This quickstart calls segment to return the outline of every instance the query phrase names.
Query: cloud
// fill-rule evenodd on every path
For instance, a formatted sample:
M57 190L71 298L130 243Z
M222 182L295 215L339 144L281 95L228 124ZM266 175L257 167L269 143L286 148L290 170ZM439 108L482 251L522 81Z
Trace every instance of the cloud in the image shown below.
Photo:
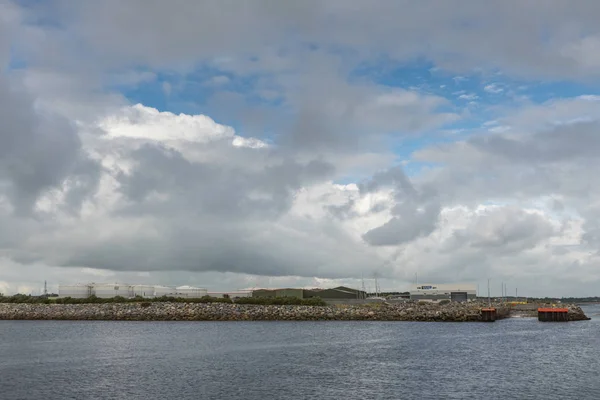
M331 76L326 79L327 83L316 81L309 84L298 93L291 94L288 100L289 106L298 111L292 118L293 124L289 129L290 134L283 137L280 143L292 147L297 150L316 151L340 150L353 152L376 148L388 137L410 137L454 122L460 119L460 115L445 110L450 104L445 98L401 89L392 90L364 85L349 85L341 81L339 77ZM366 130L370 135L363 135Z
M496 83L492 83L490 84L489 84L484 87L484 91L485 91L492 94L498 94L503 92L504 90L503 88L499 86L500 85Z
M433 193L419 193L412 184L401 168L396 167L383 173L376 174L371 180L361 185L361 190L365 192L371 192L387 186L392 186L395 203L391 209L392 218L382 225L370 230L363 235L364 240L371 245L380 246L391 246L409 242L419 237L428 235L435 230L440 210L440 206Z
M216 123L210 118L204 115L197 115L193 116L184 114L176 115L169 112L160 112L156 109L137 104L131 107L126 107L122 109L120 114L106 118L98 126L107 132L107 136L111 138L124 137L124 138L141 139L160 142L180 141L185 142L201 142L217 141L225 139L234 139L234 129Z
M486 251L518 252L533 248L543 240L552 237L555 233L555 229L551 222L541 214L512 207L489 207L477 212L476 218L465 227L454 231L454 239L458 242L462 241L464 245L476 248L488 249Z
M562 194L574 199L580 196L588 196L596 192L590 185L588 171L598 166L594 155L598 144L594 134L598 128L597 124L584 123L565 127L559 127L551 131L514 137L507 133L498 133L446 146L418 151L416 155L417 160L440 163L445 168L432 170L427 176L430 185L441 191L446 198L461 202L475 202L490 199L518 197L525 198ZM478 171L478 175L473 175L471 171Z
M469 93L471 94L461 94L458 98L462 100L466 100L470 101L475 100L479 98L480 97L473 93Z
M168 82L163 82L162 85L162 89L164 94L168 97L171 95L173 89L171 84Z
M94 190L99 171L98 165L82 150L80 138L71 123L63 117L43 109L35 107L34 101L27 92L14 88L17 84L10 81L6 76L0 75L0 119L3 123L0 127L0 184L4 187L3 194L9 198L15 210L20 213L29 213L38 200L46 191L57 190L72 198L74 203L81 204L76 198Z
M224 85L230 82L230 78L224 75L218 75L209 79L206 83L209 85Z
M60 281L115 280L154 283L194 284L216 288L334 284L360 285L360 276L377 272L391 289L404 288L417 272L420 278L437 282L496 279L512 282L532 294L592 293L597 284L600 195L591 173L598 169L598 97L587 83L598 77L596 53L599 11L596 1L581 1L576 8L558 3L502 2L491 4L422 1L408 4L384 0L370 8L351 1L285 3L258 1L243 5L229 0L211 4L181 0L169 3L132 0L84 4L61 1L20 4L6 1L0 7L0 254L1 290L34 290L41 276ZM484 80L483 92L497 95L509 89L494 81L501 72L503 82L522 82L539 89L539 81L590 88L571 97L553 93L522 99L506 96L491 96L505 102L489 108L482 102L463 111L433 88L464 87L452 95L471 103L479 97L470 85ZM397 82L415 60L449 82Z
M564 56L572 59L574 61L579 64L582 69L587 69L598 68L600 65L600 56L598 56L600 49L600 35L590 35L580 39L576 39L572 42L564 45L561 52Z
M308 0L299 4L277 4L267 0L253 2L251 6L240 6L237 2L225 1L210 5L181 0L172 5L136 0L125 2L111 1L98 5L86 5L60 1L32 5L26 10L29 20L48 18L80 40L70 44L61 30L53 31L51 37L36 39L47 42L55 39L63 41L57 47L73 56L76 49L85 48L77 57L98 59L103 67L150 65L157 68L191 68L197 60L217 57L225 59L235 54L254 54L268 47L287 48L312 43L317 46L353 49L358 55L385 54L402 61L424 57L434 62L438 68L455 69L463 77L474 68L495 68L524 77L561 77L581 78L597 76L597 68L593 56L598 36L596 21L600 12L594 0L580 1L576 10L560 3L518 2L499 3L492 5L472 4L468 7L459 7L460 1L437 2L427 1L407 4L384 0L371 9L355 2L336 1L325 4ZM504 28L508 22L512 26L509 33ZM528 17L533 14L538 16L534 22ZM369 27L358 31L356 26Z
M552 99L540 104L534 104L530 103L510 114L501 120L504 124L517 126L521 129L531 131L531 130L550 129L560 125L569 125L575 123L597 121L598 117L596 113L600 107L600 102L592 95L582 95L577 97L565 98L558 98Z
M328 195L339 193L344 200L350 195L328 182L335 168L325 160L295 161L264 148L234 146L232 130L204 117L160 113L138 105L97 123L106 132L101 146L95 141L86 142L104 163L102 181L86 212L77 220L68 217L58 203L46 210L52 217L52 235L40 223L32 226L27 239L12 244L9 254L18 262L45 262L60 266L86 267L119 271L215 271L277 276L287 275L341 278L357 275L376 255L356 236L347 235L340 224L328 223L322 204L312 211L303 211L302 194L308 188L324 186ZM233 159L215 156L211 159L200 157L196 151L230 153ZM136 133L143 131L150 126L155 132L170 133L165 136L148 130L145 137ZM340 258L340 250L347 245L353 249ZM312 213L322 214L320 223L313 220Z
M565 293L574 288L577 281L584 292L593 292L590 281L598 281L592 271L598 266L598 258L589 255L580 245L581 229L575 221L565 225L548 214L537 210L524 210L519 207L507 206L478 206L474 208L459 206L443 210L439 228L430 236L421 238L403 248L398 259L405 269L419 271L419 277L436 277L436 281L446 280L459 281L467 276L483 282L490 278L496 283L511 281L511 286L519 285L521 291L525 286L528 292L544 292L550 290L557 293ZM560 285L557 280L559 275L561 280Z

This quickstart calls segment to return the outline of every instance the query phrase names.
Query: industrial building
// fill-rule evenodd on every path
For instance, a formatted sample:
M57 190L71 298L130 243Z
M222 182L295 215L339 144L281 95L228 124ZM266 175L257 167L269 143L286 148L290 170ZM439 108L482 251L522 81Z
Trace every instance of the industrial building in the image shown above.
M252 297L266 298L285 297L290 297L297 298L301 299L311 297L309 296L305 296L305 293L309 293L310 291L304 289L286 288L280 289L258 289L252 291Z
M244 290L240 291L220 292L208 292L208 296L218 298L228 298L233 299L245 297L252 297L252 291Z
M477 296L477 284L465 283L459 284L420 284L412 285L410 291L410 299L412 300L435 301L448 300L460 302L475 300Z
M163 296L189 298L200 298L208 295L207 289L188 286L173 287L165 286L141 285L117 284L119 283L105 284L89 283L91 284L67 285L59 285L59 297L84 298L95 296L101 298L110 298L119 296L126 298L132 298L138 296L146 298L163 297Z
M257 289L252 292L252 297L268 297L272 298L277 297L291 297L303 299L318 297L324 300L364 299L367 297L366 292L342 286L328 289L305 289L293 288L271 289Z
M59 297L83 298L91 297L93 293L91 285L59 285Z
M324 300L342 300L359 299L363 299L367 298L367 293L363 291L355 289L342 286L328 289L313 289L309 291L310 297L319 297Z

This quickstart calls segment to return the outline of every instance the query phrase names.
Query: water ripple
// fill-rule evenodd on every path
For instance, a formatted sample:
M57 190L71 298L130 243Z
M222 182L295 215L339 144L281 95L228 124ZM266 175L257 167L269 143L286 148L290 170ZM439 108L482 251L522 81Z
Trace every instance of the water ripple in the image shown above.
M589 307L586 311L593 321L562 324L540 323L533 319L513 319L489 323L295 322L130 322L0 321L0 399L7 400L48 398L73 399L227 399L449 399L600 399L600 307Z

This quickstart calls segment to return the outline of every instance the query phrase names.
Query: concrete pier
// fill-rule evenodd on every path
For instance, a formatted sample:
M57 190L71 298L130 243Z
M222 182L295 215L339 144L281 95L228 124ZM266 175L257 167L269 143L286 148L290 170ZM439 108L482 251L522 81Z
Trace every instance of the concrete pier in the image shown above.
M565 322L569 321L568 310L567 308L538 308L538 320L542 322Z
M497 315L496 308L482 308L481 311L481 321L486 322L495 322L497 318Z

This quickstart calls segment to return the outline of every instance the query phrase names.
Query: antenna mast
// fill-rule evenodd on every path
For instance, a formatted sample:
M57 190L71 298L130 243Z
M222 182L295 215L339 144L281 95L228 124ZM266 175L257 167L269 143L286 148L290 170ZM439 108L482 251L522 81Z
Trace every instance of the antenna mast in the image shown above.
M361 274L362 286L363 296L366 296L366 290L364 278L364 275Z

